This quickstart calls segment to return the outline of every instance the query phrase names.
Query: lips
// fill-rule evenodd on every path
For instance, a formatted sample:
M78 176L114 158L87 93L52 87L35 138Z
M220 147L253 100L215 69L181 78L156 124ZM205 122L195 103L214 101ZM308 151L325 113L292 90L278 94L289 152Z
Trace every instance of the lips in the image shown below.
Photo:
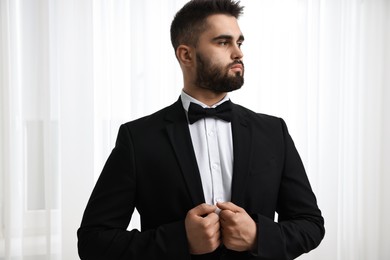
M232 66L231 65L231 69L238 69L242 70L243 68L242 64L236 64Z

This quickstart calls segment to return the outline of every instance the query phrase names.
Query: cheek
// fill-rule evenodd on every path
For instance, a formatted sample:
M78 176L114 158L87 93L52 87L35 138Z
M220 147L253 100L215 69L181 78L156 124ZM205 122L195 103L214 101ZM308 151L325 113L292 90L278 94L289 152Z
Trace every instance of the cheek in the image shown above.
M221 67L222 66L224 67L229 64L229 57L227 54L227 49L225 48L214 48L205 53L204 57L208 60L210 65L215 66Z
M220 70L225 70L229 64L229 62L224 59L220 58L222 57L217 56L213 55L215 56L210 57L210 63L209 63L212 68L216 68Z
M200 51L198 55L199 55L202 60L204 64L204 68L208 70L216 70L220 72L223 71L227 72L226 71L228 65L229 65L231 61L226 54L226 49L224 48L212 48L205 51Z

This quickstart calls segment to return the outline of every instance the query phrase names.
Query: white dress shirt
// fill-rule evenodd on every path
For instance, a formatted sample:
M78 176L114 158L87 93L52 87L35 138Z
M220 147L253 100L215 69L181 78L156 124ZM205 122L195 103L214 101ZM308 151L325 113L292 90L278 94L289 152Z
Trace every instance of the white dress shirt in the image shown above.
M189 128L193 146L201 178L205 202L212 205L219 201L223 202L231 200L231 187L233 171L233 148L231 123L217 118L203 118L192 124L189 124ZM181 92L181 100L187 115L190 102L196 103L205 108L210 106L208 106L190 96L183 91ZM227 95L223 100L212 106L214 108L229 99Z

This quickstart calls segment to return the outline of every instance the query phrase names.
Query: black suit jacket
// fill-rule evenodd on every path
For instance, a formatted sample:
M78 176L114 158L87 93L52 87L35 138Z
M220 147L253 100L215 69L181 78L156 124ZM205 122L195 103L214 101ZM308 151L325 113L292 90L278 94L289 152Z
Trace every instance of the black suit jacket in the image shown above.
M89 260L106 259L146 260L159 259L292 259L316 247L324 237L324 223L302 163L283 120L278 118L256 113L238 105L234 105L232 124L234 161L232 187L232 202L246 210L257 223L257 252L236 252L228 250L222 246L213 253L201 256L191 256L189 253L184 222L188 210L204 202L204 198L201 181L192 144L185 112L179 99L174 104L151 115L125 124L120 127L115 147L108 159L88 202L78 234L78 248L81 259ZM141 216L141 231L136 230L126 231L135 207ZM278 213L278 222L274 222L275 211Z

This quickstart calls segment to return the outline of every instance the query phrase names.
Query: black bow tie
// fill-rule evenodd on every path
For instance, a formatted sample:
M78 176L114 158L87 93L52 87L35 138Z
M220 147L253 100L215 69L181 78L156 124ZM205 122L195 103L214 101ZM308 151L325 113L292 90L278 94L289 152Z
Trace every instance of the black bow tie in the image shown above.
M231 114L232 108L231 104L232 104L230 100L228 100L214 108L204 108L201 106L197 104L191 102L189 108L188 113L188 117L190 124L192 124L200 119L208 117L216 117L228 122L232 121L231 120Z

